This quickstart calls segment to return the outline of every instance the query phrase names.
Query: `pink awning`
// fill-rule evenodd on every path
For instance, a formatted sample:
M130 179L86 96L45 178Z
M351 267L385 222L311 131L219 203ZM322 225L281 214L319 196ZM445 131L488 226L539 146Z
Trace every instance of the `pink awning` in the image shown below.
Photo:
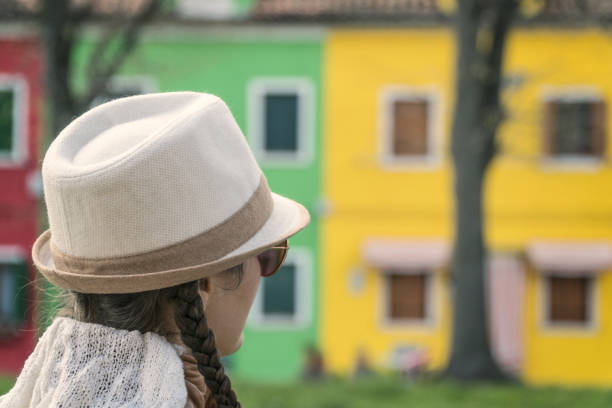
M375 239L373 238L365 241L362 247L362 252L365 259L370 265L380 268L432 269L439 268L447 263L449 255L449 248L448 244L442 241L426 240L407 240L388 238Z
M576 241L578 242L537 241L528 245L527 250L527 255L535 267L542 272L547 273L568 273L572 274L581 273L594 273L601 272L608 269L612 266L612 246L607 242L590 242Z

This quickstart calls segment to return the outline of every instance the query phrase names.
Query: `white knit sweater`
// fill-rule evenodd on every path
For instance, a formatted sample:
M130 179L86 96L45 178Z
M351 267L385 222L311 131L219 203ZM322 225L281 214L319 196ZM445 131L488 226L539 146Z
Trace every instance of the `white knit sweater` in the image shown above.
M57 317L45 332L26 361L13 389L0 398L0 408L105 407L154 407L183 408L188 400L182 363L179 356L182 349L154 333L141 333L137 331L118 330L107 326L82 322L64 317Z

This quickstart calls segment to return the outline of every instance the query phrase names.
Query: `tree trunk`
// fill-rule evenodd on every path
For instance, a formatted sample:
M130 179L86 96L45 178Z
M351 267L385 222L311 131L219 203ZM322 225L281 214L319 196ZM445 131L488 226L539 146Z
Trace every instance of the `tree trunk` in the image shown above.
M452 274L453 329L451 355L445 374L450 377L465 380L499 380L506 377L492 356L488 333L485 276L485 247L483 233L482 191L487 168L495 153L495 137L502 115L499 99L503 51L507 33L517 8L517 0L501 0L494 2L483 0L461 0L459 4L457 19L457 41L458 45L456 99L452 133L452 154L455 174L456 222L456 232L453 256Z
M46 104L49 123L48 130L54 138L64 126L68 124L75 114L74 97L71 93L70 80L71 56L74 38L74 26L70 21L69 0L44 0L43 4L42 17L42 27L44 43L45 72Z
M78 95L71 84L72 74L72 61L75 43L78 42L78 31L88 18L94 17L93 2L84 1L79 5L70 0L42 0L41 22L44 44L46 103L49 125L47 129L51 134L51 140L74 118L89 108L93 100L105 91L109 82L138 43L140 31L154 16L160 9L162 0L149 0L137 14L125 16L118 14L105 17L113 17L107 25L107 31L94 47L95 51L88 65L90 69L85 91ZM111 39L118 39L118 46L113 48ZM112 47L114 52L106 53Z

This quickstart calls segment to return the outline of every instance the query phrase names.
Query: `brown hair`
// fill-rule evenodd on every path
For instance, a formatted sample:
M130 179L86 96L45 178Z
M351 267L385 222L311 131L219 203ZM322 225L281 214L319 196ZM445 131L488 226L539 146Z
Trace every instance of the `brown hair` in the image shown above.
M201 298L198 291L200 281L191 281L177 286L144 292L121 294L87 294L65 290L63 306L57 316L67 316L85 322L101 324L123 330L138 330L143 333L154 332L163 335L160 318L168 304L174 308L174 320L180 332L183 343L189 347L197 361L198 369L203 376L207 386L211 391L218 408L235 407L241 406L225 372L215 342L215 337L207 322ZM217 274L218 277L233 280L232 287L223 287L224 290L233 290L241 284L243 273L243 265L241 264Z

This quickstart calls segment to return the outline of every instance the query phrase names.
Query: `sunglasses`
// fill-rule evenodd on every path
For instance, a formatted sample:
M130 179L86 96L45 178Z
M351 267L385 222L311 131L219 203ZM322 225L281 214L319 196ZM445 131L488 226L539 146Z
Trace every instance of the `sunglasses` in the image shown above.
M269 248L257 255L257 257L261 267L261 277L267 277L271 276L277 272L280 268L285 260L289 249L289 244L287 239L277 245Z

